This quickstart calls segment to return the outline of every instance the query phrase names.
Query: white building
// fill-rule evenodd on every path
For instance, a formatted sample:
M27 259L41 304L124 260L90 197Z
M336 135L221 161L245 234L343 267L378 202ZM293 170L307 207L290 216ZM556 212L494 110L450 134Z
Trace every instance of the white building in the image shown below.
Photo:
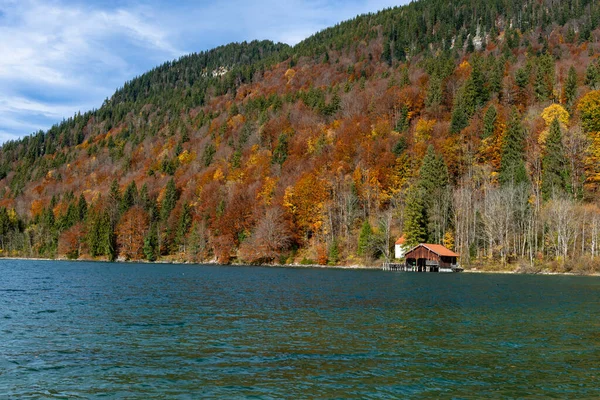
M395 258L397 259L403 259L406 251L405 242L405 237L403 234L395 243L395 248L394 246L395 252Z

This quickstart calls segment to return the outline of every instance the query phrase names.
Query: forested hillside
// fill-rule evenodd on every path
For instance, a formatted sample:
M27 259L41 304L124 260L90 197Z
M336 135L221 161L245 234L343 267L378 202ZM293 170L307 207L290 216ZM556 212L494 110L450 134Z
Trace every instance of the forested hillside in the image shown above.
M127 83L98 109L77 115L49 129L3 145L0 149L0 249L3 256L129 259L266 263L372 264L391 258L394 240L404 234L409 245L427 241L444 244L460 253L463 265L537 270L543 268L588 272L598 267L600 232L600 3L586 0L461 0L457 1L421 0L409 5L361 16L322 31L293 47L268 41L232 44L169 62Z

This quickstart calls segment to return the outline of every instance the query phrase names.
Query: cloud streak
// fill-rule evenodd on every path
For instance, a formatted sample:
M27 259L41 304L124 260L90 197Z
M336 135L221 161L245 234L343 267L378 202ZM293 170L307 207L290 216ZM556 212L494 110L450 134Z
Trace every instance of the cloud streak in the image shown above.
M240 0L229 0L225 2L155 0L151 2L105 0L93 5L75 0L0 0L0 133L0 142L24 136L40 129L47 129L53 124L76 113L99 107L104 99L125 82L157 65L185 54L209 49L233 41L268 39L293 45L317 31L364 12L374 11L394 5L396 2L384 0L369 1L305 0L247 2Z

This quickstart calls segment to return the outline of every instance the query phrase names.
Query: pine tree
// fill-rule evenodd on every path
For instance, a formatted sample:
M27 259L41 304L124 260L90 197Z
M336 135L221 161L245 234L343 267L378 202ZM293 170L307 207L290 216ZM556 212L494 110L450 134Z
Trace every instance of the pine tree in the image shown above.
M162 221L166 221L177 203L178 195L174 180L172 177L167 184L164 197L161 206L161 211L160 216Z
M382 61L386 62L388 66L392 66L392 52L390 43L389 39L386 39L384 43L383 51L382 56Z
M409 127L409 110L407 106L403 105L404 106L400 109L400 113L396 122L395 129L398 132L405 132Z
M592 90L596 90L599 89L600 85L600 68L595 65L596 64L590 63L586 69L586 73L585 84L591 88Z
M442 87L443 82L441 78L436 74L431 76L429 83L429 87L427 92L427 96L425 102L426 106L432 108L437 108L441 104L443 97L443 85Z
M144 208L144 210L148 212L150 208L150 203L152 202L149 196L147 183L144 183L139 193L138 200L138 204Z
M545 150L542 157L542 193L544 200L548 200L556 193L571 193L571 188L570 181L569 164L566 159L562 142L562 137L560 125L558 119L554 119L550 127L549 133L546 140Z
M273 154L271 160L271 164L277 164L282 165L286 160L288 156L288 143L289 139L287 134L283 133L279 135L277 144L274 150L273 149Z
M436 154L432 145L429 145L423 163L419 171L419 186L424 192L426 196L430 198L429 194L433 194L436 190L446 188L448 185L448 172L447 167L442 156Z
M467 127L469 123L469 118L463 104L459 102L455 102L455 104L452 112L450 129L451 133L456 134L460 133L463 129Z
M500 94L502 91L502 82L504 75L504 61L505 60L501 59L496 62L495 57L491 54L488 58L488 65L490 66L489 79L489 88L490 92Z
M488 89L485 75L483 71L483 60L480 55L475 55L472 59L472 70L471 75L469 79L472 83L474 94L474 98L473 105L475 109L481 107L488 101L489 97L489 89Z
M565 97L566 104L569 108L573 105L576 98L577 92L577 74L575 69L572 65L569 70L565 85Z
M158 256L158 242L157 227L153 223L150 228L144 240L144 245L143 250L145 257L148 261L155 261Z
M501 184L511 184L518 185L528 181L527 173L525 167L524 159L525 155L524 142L524 130L521 124L519 115L517 111L513 110L504 138L501 154L501 161L499 175L499 180Z
M539 102L540 101L544 101L552 98L553 94L555 76L555 62L551 55L546 54L546 55L539 57L537 61L537 67L534 85L534 90Z
M173 250L179 251L179 246L184 246L186 236L190 228L192 223L192 219L191 210L188 204L184 203L181 209L181 212L178 220L174 245L178 247Z
M368 257L372 255L372 247L373 231L371 226L368 220L365 220L361 228L358 244L357 253L360 256Z
M77 207L78 211L79 221L83 221L86 218L87 214L88 207L87 203L83 194L80 194L80 195Z
M134 180L127 187L121 199L120 204L120 212L123 213L130 209L137 201L138 195L137 187Z
M497 112L495 107L492 104L487 110L484 116L483 125L483 133L482 138L484 139L490 137L494 134L497 117Z
M335 265L338 263L340 256L338 239L335 236L329 246L328 253L328 263L331 265Z
M403 67L401 70L401 76L400 81L399 83L400 87L404 87L410 85L409 71L407 67Z
M425 213L425 206L423 202L425 195L423 191L416 186L414 186L407 192L406 204L404 216L404 233L406 240L406 245L412 247L422 243L427 242L427 217Z
M120 203L121 196L119 186L117 179L113 179L109 191L109 201L114 205L116 205Z

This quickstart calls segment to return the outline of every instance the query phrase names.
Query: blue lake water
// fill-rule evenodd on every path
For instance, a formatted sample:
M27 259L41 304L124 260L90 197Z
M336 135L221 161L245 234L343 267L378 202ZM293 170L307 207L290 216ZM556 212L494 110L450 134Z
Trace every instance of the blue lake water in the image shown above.
M600 278L591 277L400 273L385 271L93 263L75 262L13 261L0 259L0 398L151 398L497 398L501 397L600 398Z

